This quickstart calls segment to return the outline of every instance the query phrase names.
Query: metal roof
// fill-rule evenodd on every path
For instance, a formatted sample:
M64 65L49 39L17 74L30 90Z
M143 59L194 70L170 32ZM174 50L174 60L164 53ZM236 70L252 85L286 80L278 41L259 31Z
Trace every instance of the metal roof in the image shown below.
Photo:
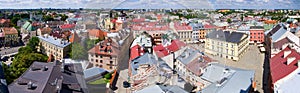
M63 48L71 44L71 43L66 41L62 41L62 39L56 39L52 36L37 36L39 39L54 45L59 47Z
M245 70L237 68L229 67L221 64L215 63L210 63L212 64L208 65L205 71L201 77L202 78L212 83L213 84L209 85L199 92L204 93L236 93L245 92L249 91L250 86L251 88L253 77L254 79L254 73L256 73L252 70Z
M220 31L214 31L210 32L207 36L207 38L214 39L218 40L223 41L234 43L238 43L242 41L244 39L248 37L248 35L243 33L236 32L224 31L218 30Z
M84 73L84 77L85 79L101 74L107 72L105 69L96 67L92 67L94 68L90 68L86 70L82 73Z

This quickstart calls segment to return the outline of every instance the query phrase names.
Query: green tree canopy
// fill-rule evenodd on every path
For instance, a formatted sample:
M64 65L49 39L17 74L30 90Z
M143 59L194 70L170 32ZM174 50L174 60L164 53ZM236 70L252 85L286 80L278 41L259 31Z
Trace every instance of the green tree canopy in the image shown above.
M30 42L26 45L28 46L34 51L38 50L36 49L39 43L39 38L37 37L33 37L28 41Z
M229 17L227 20L228 23L231 23L232 21Z
M81 43L73 43L72 45L71 54L70 54L72 59L77 60L87 60L87 58L88 54L86 49L81 45L79 44Z

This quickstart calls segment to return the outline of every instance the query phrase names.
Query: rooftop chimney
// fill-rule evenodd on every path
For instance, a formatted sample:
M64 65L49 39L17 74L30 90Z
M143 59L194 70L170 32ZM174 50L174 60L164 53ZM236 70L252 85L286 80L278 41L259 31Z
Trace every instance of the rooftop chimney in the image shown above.
M284 51L284 55L283 55L285 59L291 52L292 51L288 50L286 51Z
M288 57L287 60L287 65L288 65L293 62L296 58L294 57Z

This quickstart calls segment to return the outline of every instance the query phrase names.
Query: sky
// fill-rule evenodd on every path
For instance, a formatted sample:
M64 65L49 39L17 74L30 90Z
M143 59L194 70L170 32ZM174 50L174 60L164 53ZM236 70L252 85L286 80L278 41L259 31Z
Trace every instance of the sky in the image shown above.
M87 8L96 9L107 8L126 9L147 8L151 9L168 8L176 9L180 8L180 9L184 8L211 9L224 9L222 8L231 9L249 9L247 8L254 9L300 9L300 4L299 0L0 0L0 9L16 9L49 8Z

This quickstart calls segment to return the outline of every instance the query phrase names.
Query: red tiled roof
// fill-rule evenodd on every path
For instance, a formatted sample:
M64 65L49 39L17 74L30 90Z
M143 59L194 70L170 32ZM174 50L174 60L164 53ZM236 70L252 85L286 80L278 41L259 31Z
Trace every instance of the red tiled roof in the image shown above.
M173 40L169 46L164 47L161 45L154 46L153 49L158 57L163 57L168 55L172 52L175 52L181 48L182 47L187 45L183 42L179 40Z
M174 52L180 49L182 47L187 45L183 42L179 40L172 40L171 45L167 46L167 47L169 50Z
M73 24L63 24L65 25L60 25L60 28L63 29L71 29L75 27L77 25Z
M107 33L99 29L88 29L89 36L93 36L97 37L101 38L99 37L103 37L107 36Z
M300 60L300 54L295 51L295 50L288 47L285 48L285 49L281 51L273 57L270 60L270 69L272 80L272 82L273 84L279 80L285 77L291 73L298 68L297 65L298 60ZM290 57L295 57L295 60L293 61L288 65L287 64L287 58L289 58ZM291 52L287 57L283 58L284 56L284 51L288 51L289 49Z
M133 22L144 22L145 20L145 18L138 18L140 19L136 18L131 21Z
M213 25L205 24L204 27L206 29L210 29L215 28Z
M278 22L275 20L267 20L263 22L266 24L276 24Z
M136 30L139 31L137 30L144 31L157 31L161 30L162 31L169 30L169 25L167 24L161 24L158 22L144 22L142 23L131 25L132 26L132 30Z
M186 24L185 23L181 24L178 22L174 22L174 28L177 30L192 30L192 27Z
M8 22L10 22L10 19L0 19L0 23L2 24Z
M102 42L99 43L101 44L98 44L87 52L89 53L101 55L110 56L118 56L119 51L120 52L118 48L118 45L115 43L117 42L115 42L110 39L107 39ZM109 54L108 50L112 50ZM103 47L100 47L101 46Z
M70 40L70 42L74 43L72 42L78 42L80 39L76 32L74 32L71 37Z
M209 63L213 61L208 57L206 56L199 56L203 58L203 60L201 63L198 58L194 59L193 61L188 64L187 65L187 69L191 71L193 73L198 76L200 76L202 72L201 69L202 68L203 68Z
M132 47L130 51L130 60L132 60L138 57L139 56L141 56L141 53L144 53L144 50L142 49L141 48L139 45L136 45Z

